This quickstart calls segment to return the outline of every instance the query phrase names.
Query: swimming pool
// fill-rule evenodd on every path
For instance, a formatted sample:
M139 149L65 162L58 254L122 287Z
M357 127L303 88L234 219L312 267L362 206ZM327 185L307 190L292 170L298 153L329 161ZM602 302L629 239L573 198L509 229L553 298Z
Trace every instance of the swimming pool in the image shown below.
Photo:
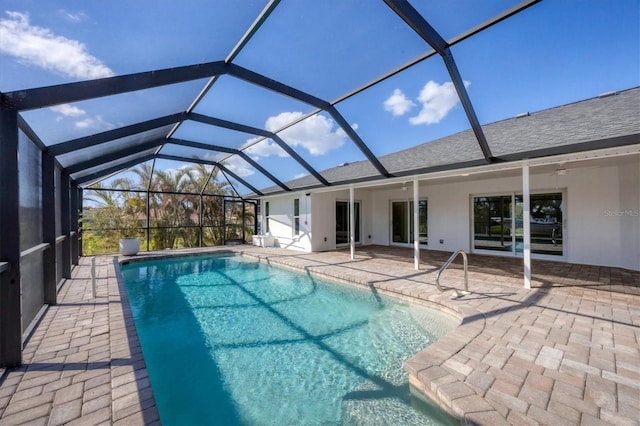
M184 258L132 263L121 268L154 394L163 424L275 424L451 424L452 420L440 411L411 397L403 362L458 324L450 317L422 306L412 305L365 290L322 280L307 275L269 266L241 256L213 256Z

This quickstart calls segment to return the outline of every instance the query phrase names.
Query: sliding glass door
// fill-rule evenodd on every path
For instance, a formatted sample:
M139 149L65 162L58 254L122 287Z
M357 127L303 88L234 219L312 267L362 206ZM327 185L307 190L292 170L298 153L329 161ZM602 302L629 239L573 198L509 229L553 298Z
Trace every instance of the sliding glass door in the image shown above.
M412 244L414 241L414 230L413 201L392 201L391 206L391 239L392 243L401 244ZM418 202L419 229L418 227L420 244L426 245L428 241L427 214L427 200L423 199Z
M515 255L523 252L524 227L523 222L523 197L520 193L511 195L483 196L473 198L473 250L486 250L510 253ZM537 254L563 256L563 194L559 192L551 193L531 194L530 199L530 218L531 252Z
M336 201L336 245L342 245L349 244L349 202L343 201ZM355 242L360 244L360 202L355 201L354 204L354 220Z
M513 252L513 234L514 230L513 217L513 207L512 196L493 196L489 197L474 197L474 249Z
M530 197L530 219L531 249L532 253L561 256L563 255L563 202L562 193L548 193L544 194L532 194ZM522 223L523 200L522 195L515 195L516 211L519 222ZM523 249L523 236L522 232L516 232L516 253L522 253Z
M409 218L408 203L404 201L400 202L392 202L392 242L397 243L407 243L409 236Z

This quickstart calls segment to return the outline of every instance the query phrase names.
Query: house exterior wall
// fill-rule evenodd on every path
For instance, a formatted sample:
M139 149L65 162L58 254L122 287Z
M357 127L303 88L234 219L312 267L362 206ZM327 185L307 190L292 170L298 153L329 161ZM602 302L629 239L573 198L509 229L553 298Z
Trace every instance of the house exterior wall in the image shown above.
M627 169L620 169L619 182L621 190L620 205L622 216L617 212L607 217L613 217L620 227L622 255L622 264L627 265L629 269L633 269L640 270L640 157L637 161L629 165Z
M295 193L282 196L265 198L262 200L263 206L261 210L263 215L265 211L264 203L269 201L269 221L270 233L275 239L276 246L295 250L307 251L311 251L311 226L310 203L306 202L305 198L309 198L303 193ZM295 237L293 224L294 200L296 198L300 199L300 234ZM265 227L264 218L261 227L264 233Z
M336 245L335 230L335 204L336 198L346 192L348 198L348 191L338 191L340 192L320 193L312 193L311 198L311 214L313 222L312 231L313 238L312 241L312 251L324 251L334 249Z
M531 167L530 184L531 192L563 192L564 255L550 258L574 263L613 266L640 270L640 156L633 159L624 159L617 165L571 168L566 175L558 176L554 173L536 171L536 167ZM428 200L428 249L454 251L460 249L472 252L472 197L483 195L505 195L522 192L522 177L517 169L506 177L495 178L488 174L482 177L470 176L467 180L445 183L433 180L419 182L419 196ZM272 234L278 238L281 246L310 252L336 249L335 228L335 201L349 201L349 190L345 189L331 192L312 193L310 197L308 225L300 225L307 233L296 241L292 240L291 217L294 196L273 198L272 211ZM362 219L361 223L362 244L390 245L390 205L392 200L412 200L412 182L407 180L407 191L402 191L400 183L392 189L356 188L354 199L361 202ZM304 194L301 194L301 215L304 210Z
M311 195L313 223L312 232L314 236L312 244L313 251L319 251L332 250L336 248L336 225L335 206L337 201L349 202L349 189L339 191L315 193ZM361 244L371 244L372 229L371 216L371 193L367 190L355 190L354 197L354 201L360 202L361 214L360 232L361 238Z
M569 230L575 237L568 237L571 244L569 262L616 266L640 270L640 161L615 167L588 169L568 175L570 181L568 206L570 219Z
M616 266L640 270L640 194L640 165L638 161L617 166L573 169L565 176L532 173L531 178L531 192L554 192L561 189L564 193L565 256L561 259L573 263ZM521 177L479 180L463 183L427 185L421 192L429 198L429 248L451 251L458 249L471 250L472 220L471 198L475 195L521 192ZM444 240L444 244L439 243L440 238Z

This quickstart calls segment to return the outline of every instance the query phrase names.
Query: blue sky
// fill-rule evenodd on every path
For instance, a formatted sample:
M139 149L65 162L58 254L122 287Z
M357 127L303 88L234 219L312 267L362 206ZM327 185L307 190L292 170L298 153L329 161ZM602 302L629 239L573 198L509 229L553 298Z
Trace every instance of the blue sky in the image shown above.
M0 91L9 91L192 64L224 59L267 2L251 0L194 0L179 2L164 0L111 1L107 2L0 0ZM546 0L451 48L478 117L483 124L587 98L606 92L640 85L640 0ZM330 102L431 49L380 0L284 0L233 62ZM376 155L383 155L470 128L441 59L435 56L335 106ZM185 110L207 81L203 80L23 113L25 118L48 145ZM222 76L194 111L203 114L275 131L315 108L228 76ZM322 112L279 133L280 137L317 170L365 158L329 115ZM247 152L284 182L307 172L270 140L261 141L249 135L186 121L176 132L175 137L237 148L248 147ZM446 40L518 3L506 0L413 1L414 6ZM240 158L227 159L229 167L259 189L273 184ZM173 146L164 148L166 154L204 157L219 161L226 156ZM160 167L180 167L179 163L159 162Z

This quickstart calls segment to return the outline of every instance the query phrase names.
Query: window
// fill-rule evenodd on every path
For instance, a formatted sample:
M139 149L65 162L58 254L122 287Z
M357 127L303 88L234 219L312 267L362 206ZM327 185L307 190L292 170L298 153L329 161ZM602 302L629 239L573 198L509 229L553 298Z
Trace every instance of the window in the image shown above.
M299 200L297 197L294 201L293 215L294 235L296 236L300 234L300 215Z
M269 201L265 202L265 234L267 234L270 232L269 219Z
M493 196L473 198L473 249L482 250L500 251L515 254L523 252L523 196L519 194ZM563 256L563 193L542 193L530 195L530 220L531 252L537 254Z

